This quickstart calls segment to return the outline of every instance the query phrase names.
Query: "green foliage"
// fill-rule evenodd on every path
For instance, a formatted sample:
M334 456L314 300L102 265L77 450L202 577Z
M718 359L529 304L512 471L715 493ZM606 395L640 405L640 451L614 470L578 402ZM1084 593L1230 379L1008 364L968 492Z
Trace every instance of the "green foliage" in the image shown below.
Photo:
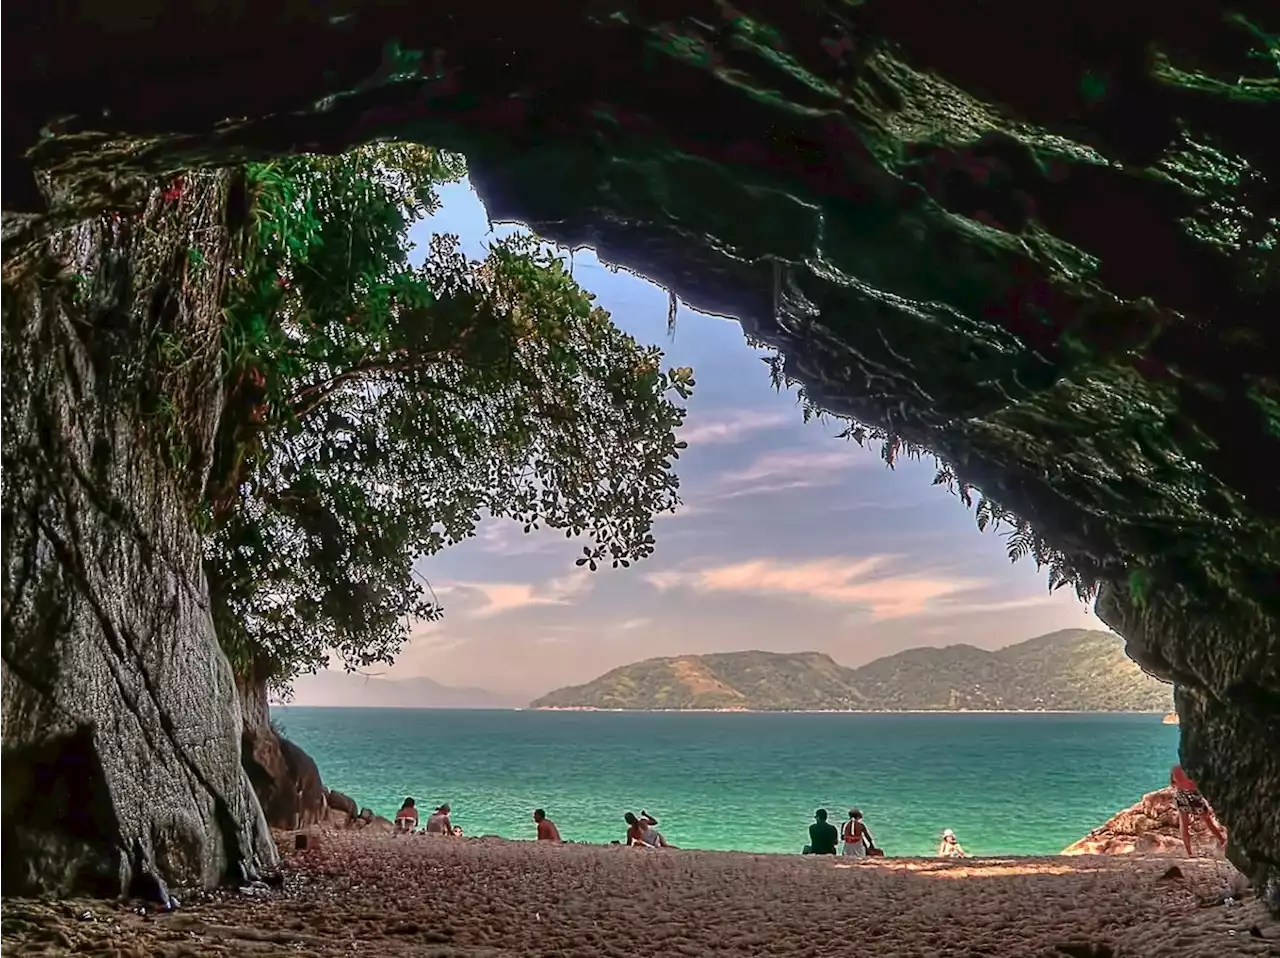
M812 652L787 654L756 651L648 660L616 669L585 685L557 690L532 703L534 707L581 707L634 709L873 710L944 710L953 709L1117 711L1126 710L1167 712L1172 706L1170 687L1146 674L1125 654L1122 641L1109 632L1065 629L992 652L965 645L914 649L882 658L856 669L843 668L827 656Z
M625 336L574 281L562 261L525 236L496 243L483 263L466 258L453 236L432 236L424 263L411 263L408 228L437 209L436 185L462 175L461 159L421 147L383 144L335 157L297 157L248 169L256 207L251 239L229 308L223 355L228 399L209 491L212 527L207 562L220 637L240 669L251 661L280 684L338 654L350 668L391 661L414 622L436 618L441 611L412 568L413 561L470 536L485 514L512 518L529 531L545 526L589 538L580 565L624 565L653 553L652 517L679 503L673 464L684 444L674 436L694 384L690 369L661 370L661 352Z

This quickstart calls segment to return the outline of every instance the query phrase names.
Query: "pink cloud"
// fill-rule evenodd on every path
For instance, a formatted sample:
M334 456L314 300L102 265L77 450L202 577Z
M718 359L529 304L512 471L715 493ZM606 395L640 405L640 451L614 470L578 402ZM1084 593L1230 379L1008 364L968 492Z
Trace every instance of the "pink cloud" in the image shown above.
M751 495L758 495L805 488L814 488L835 485L851 470L875 461L864 450L851 446L846 448L773 450L763 454L745 468L724 473L716 480L710 498L714 500L726 500Z
M754 432L774 427L786 423L789 418L779 413L767 413L756 411L733 412L716 419L710 419L704 422L695 422L682 428L678 434L679 438L693 446L704 445L729 444L737 442Z
M505 556L540 554L556 551L564 546L564 534L548 535L548 529L526 534L519 523L505 518L491 518L480 525L477 530L477 539L481 550L488 553Z
M988 586L986 580L931 574L888 575L886 569L892 558L887 556L872 556L860 559L837 557L791 563L774 559L759 559L691 571L669 571L651 574L646 580L660 590L683 588L702 593L721 592L770 595L860 607L869 610L874 621L928 614L941 600Z
M529 606L571 605L591 590L593 584L587 571L576 571L565 576L538 583L492 582L472 582L458 581L442 583L437 589L448 612L450 604L447 596L457 596L462 617L473 619L486 618Z

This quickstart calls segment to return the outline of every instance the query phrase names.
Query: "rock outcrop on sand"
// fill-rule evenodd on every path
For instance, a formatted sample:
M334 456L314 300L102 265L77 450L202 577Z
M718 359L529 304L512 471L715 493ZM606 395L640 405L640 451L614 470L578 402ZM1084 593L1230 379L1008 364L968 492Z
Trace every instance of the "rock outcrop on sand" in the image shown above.
M1176 684L1184 763L1234 834L1236 859L1280 910L1280 484L1262 463L1280 461L1280 267L1274 249L1280 202L1275 4L1257 1L1176 9L1144 0L1052 4L1030 16L1025 1L943 5L931 0L556 5L467 3L325 6L263 0L253 5L176 4L150 19L126 5L15 4L4 22L23 41L6 56L2 150L5 251L4 686L27 690L5 698L5 763L36 769L35 750L61 736L55 753L99 756L111 770L77 759L68 790L115 789L125 822L86 820L13 853L20 873L60 881L75 848L117 848L120 835L165 833L168 814L190 823L204 875L251 835L257 810L237 797L239 726L204 612L191 525L173 503L175 483L199 488L207 421L165 468L160 448L138 446L130 404L100 387L106 371L127 372L171 296L52 322L46 298L88 276L88 301L101 304L95 271L44 264L21 280L15 266L54 231L74 246L87 228L125 257L135 234L108 218L144 208L153 175L293 150L335 150L376 137L409 137L464 153L489 213L654 277L690 306L738 317L749 334L786 354L777 374L801 381L813 402L883 430L889 456L923 445L950 463L939 478L976 506L981 524L1010 517L1009 553L1046 563L1052 580L1099 596L1098 611L1144 668ZM217 387L213 361L188 365L199 410ZM217 269L197 285L194 264L171 289L216 298ZM10 436L50 469L11 473Z
M326 821L329 814L329 793L324 787L318 767L307 753L279 733L270 720L265 684L243 679L238 681L243 719L241 758L269 825L273 828L291 830Z
M1167 787L1146 794L1138 803L1118 813L1088 835L1064 849L1062 855L1166 854L1185 857L1186 852L1181 838L1179 816L1174 803L1174 789ZM1193 852L1199 857L1222 858L1224 853L1214 837L1198 818L1193 815L1190 830Z
M155 873L168 883L211 884L276 861L275 851L240 759L241 720L232 673L217 641L207 605L200 544L188 505L201 485L219 409L220 284L202 280L190 264L198 258L216 278L230 242L225 216L230 176L221 172L192 175L180 201L152 193L138 216L85 219L5 265L3 360L3 887L5 893L90 891L116 895ZM191 360L161 380L154 365L157 343L180 341ZM157 413L158 389L168 400L166 419ZM147 897L158 897L156 883L147 878Z

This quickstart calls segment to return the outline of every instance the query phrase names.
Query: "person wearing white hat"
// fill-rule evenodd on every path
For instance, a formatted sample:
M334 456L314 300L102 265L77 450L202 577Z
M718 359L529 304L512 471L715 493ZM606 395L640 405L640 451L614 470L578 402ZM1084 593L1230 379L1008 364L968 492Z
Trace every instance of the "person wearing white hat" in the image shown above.
M942 834L941 841L937 853L938 857L949 858L968 858L968 854L959 843L952 828L945 828Z

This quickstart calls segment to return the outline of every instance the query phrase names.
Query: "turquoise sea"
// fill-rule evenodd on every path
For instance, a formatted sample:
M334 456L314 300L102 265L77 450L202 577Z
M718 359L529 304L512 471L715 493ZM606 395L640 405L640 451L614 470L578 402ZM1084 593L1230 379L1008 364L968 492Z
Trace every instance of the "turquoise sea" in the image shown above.
M973 854L1054 854L1151 790L1164 785L1177 752L1178 730L1156 715L970 714L791 714L637 713L285 708L272 710L283 731L316 759L325 783L389 818L409 794L428 810L447 800L467 834L533 839L532 809L543 806L567 840L601 843L624 837L623 812L647 808L676 847L793 853L801 849L815 808L825 805L838 823L855 804L862 809L874 836L889 855L931 855L942 827L951 827Z

